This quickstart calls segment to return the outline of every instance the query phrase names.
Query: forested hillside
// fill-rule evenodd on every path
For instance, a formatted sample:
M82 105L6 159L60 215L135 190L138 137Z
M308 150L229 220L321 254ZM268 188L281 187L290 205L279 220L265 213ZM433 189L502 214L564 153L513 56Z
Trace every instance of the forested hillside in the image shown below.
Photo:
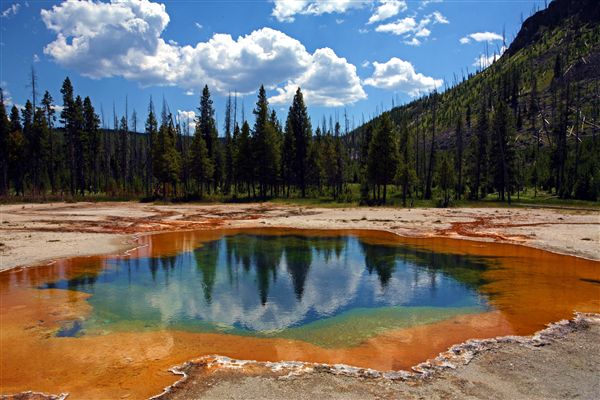
M194 132L190 132L190 122L174 119L165 100L156 108L151 98L145 115L114 115L113 129L101 129L100 118L89 97L78 96L68 77L63 83L58 109L49 91L39 103L33 98L21 109L0 102L0 196L5 199L106 198L232 199L286 197L326 197L340 202L385 203L393 189L395 199L405 205L419 199L433 199L446 206L457 200L497 199L505 202L527 190L529 194L550 193L564 199L571 198L597 201L600 195L600 68L600 9L595 0L557 0L525 21L518 35L501 57L490 66L466 77L441 93L436 92L385 112L350 133L348 118L311 123L300 88L296 94L285 119L270 108L264 88L260 88L252 120L246 120L238 110L236 98L228 97L224 121L216 121L210 90L205 87L200 98ZM30 85L35 88L36 78L32 72ZM143 128L136 127L138 120L145 120Z
M525 21L521 30L503 55L489 67L470 76L443 93L433 93L374 119L353 132L356 152L361 154L360 144L367 142L388 114L400 131L401 174L397 178L399 184L425 198L431 197L435 185L457 198L479 199L494 193L503 201L526 188L552 192L563 198L597 200L600 193L600 145L597 137L600 132L600 8L595 0L574 1L556 0L545 10L536 13ZM367 149L363 144L362 157L368 157Z

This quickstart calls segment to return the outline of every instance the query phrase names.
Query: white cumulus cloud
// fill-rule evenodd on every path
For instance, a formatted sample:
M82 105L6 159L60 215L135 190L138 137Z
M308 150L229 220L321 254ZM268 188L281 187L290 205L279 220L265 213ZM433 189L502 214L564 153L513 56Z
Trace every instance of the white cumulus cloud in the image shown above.
M406 0L303 0L273 0L274 6L271 15L276 18L279 22L293 22L297 15L317 15L337 13L341 14L353 9L360 9L369 6L374 7L373 13L368 20L368 24L379 22L390 18L407 9Z
M194 133L196 125L196 115L195 111L177 110L177 118L183 129L189 126L189 131L190 135ZM185 131L182 133L186 134L189 133Z
M274 7L271 14L280 22L293 22L296 15L319 15L333 13L344 13L350 9L355 8L362 8L367 4L372 3L372 0L274 0Z
M461 44L468 44L473 40L477 42L489 42L499 40L503 40L503 37L499 34L493 32L489 32L480 32L472 33L463 37L459 40Z
M380 5L376 7L375 11L368 20L368 24L382 21L392 17L407 9L406 1L402 0L381 0Z
M366 98L367 96L363 89L354 65L348 63L346 59L338 57L330 48L323 48L315 51L311 65L298 79L291 80L282 88L277 88L278 94L268 100L274 104L286 104L290 103L297 88L301 86L307 104L319 104L333 107L337 107L352 103Z
M194 45L183 45L163 40L162 34L170 20L164 5L146 0L113 0L109 3L86 1L66 1L47 10L42 10L41 15L46 27L56 33L56 38L44 48L44 53L60 65L95 79L117 76L136 81L143 85L178 86L187 91L198 91L206 84L218 92L252 93L262 84L271 89L279 88L285 91L290 84L300 84L313 105L329 105L341 102L350 103L365 97L355 67L329 49L317 49L311 54L301 42L279 31L269 28L258 29L249 34L235 38L228 34L214 34L207 42L199 42ZM337 79L320 86L313 83L317 81L313 71L321 70L325 64L338 71L345 79Z
M378 32L384 32L391 33L395 35L402 35L414 31L417 26L415 19L411 17L407 17L400 20L394 21L396 22L384 24L377 26L375 30Z
M438 11L435 11L428 17L432 17L435 23L444 24L449 24L449 20L443 15Z
M448 24L449 22L447 18L437 11L434 12L425 16L418 21L413 17L408 17L387 23L378 25L374 30L378 32L390 33L399 36L404 36L404 43L410 45L417 46L421 44L421 40L418 39L430 37L431 31L428 27L438 24Z
M435 79L416 72L414 67L410 62L402 60L396 57L394 57L384 63L373 62L374 70L372 76L364 81L365 84L371 86L382 89L393 90L404 92L412 96L416 96L433 90L441 86L443 82L441 79Z
M421 41L415 37L413 37L413 38L409 40L405 40L404 43L410 46L414 46L417 47L421 45Z

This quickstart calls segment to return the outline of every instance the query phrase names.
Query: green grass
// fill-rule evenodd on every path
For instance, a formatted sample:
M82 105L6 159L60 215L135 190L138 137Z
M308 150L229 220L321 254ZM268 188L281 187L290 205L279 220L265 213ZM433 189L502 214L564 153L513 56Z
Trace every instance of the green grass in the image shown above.
M169 200L155 200L154 204L166 205L183 203L190 204L205 204L267 202L275 204L293 206L335 208L360 207L360 184L348 184L352 201L338 200L325 193L319 194L313 192L310 197L302 198L296 193L292 193L290 197L264 198L249 198L244 195L237 197L229 195L217 194L206 195L203 199L193 198L181 198ZM496 194L490 194L484 199L475 201L467 200L453 201L452 208L458 208L539 206L594 209L600 210L600 202L570 199L561 199L554 195L540 190L535 196L533 188L528 188L518 194L513 194L511 198L513 204L509 206L507 202L501 202ZM147 201L137 196L125 196L121 195L113 197L106 194L94 194L83 197L79 196L74 198L49 195L43 198L24 197L20 198L14 197L0 198L0 204L13 204L43 202L56 202L65 201L73 204L80 201L91 202ZM438 199L442 196L434 189L434 198L430 200L414 199L411 205L411 200L407 198L407 208L434 208L438 206ZM402 190L392 185L388 189L388 198L386 204L378 207L402 207Z

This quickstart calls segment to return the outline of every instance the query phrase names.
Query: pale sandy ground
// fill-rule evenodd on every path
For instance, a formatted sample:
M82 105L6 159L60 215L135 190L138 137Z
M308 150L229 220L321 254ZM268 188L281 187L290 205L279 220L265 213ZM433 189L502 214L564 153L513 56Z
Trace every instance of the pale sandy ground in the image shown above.
M0 270L43 263L57 258L84 255L119 253L135 246L135 237L140 234L185 229L212 229L222 227L283 227L325 229L380 229L407 236L437 236L514 243L592 259L600 260L600 211L519 208L409 209L379 208L328 208L287 206L270 204L166 205L131 203L59 203L51 204L0 205ZM173 398L256 399L301 399L324 398L357 399L380 398L475 398L508 399L581 398L600 399L600 325L592 324L544 347L525 346L511 343L484 352L467 365L440 373L432 380L416 384L362 379L319 373L284 380L271 376L215 375L209 379L193 375L182 391Z
M220 227L282 227L328 229L373 229L384 230L407 236L436 236L516 243L562 253L600 260L600 211L517 208L410 209L390 208L328 208L275 205L270 203L201 205L164 205L113 202L107 203L0 205L0 270L20 266L32 265L63 257L121 252L135 245L135 236L144 233L185 229L212 229Z
M202 368L194 366L187 370L190 376L186 382L160 398L173 400L208 399L261 399L265 400L286 399L347 399L356 400L379 399L583 399L600 399L600 320L596 317L584 322L568 324L566 330L545 340L546 344L539 346L528 343L500 343L487 346L468 363L436 371L430 378L403 381L397 380L349 377L328 372L316 372L290 377L284 373L256 374L224 369L202 373Z

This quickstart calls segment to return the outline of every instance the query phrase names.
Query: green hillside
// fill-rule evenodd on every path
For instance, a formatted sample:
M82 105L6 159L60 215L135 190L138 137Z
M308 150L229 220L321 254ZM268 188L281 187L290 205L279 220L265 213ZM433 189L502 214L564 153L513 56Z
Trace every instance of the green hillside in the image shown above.
M596 200L600 192L600 148L596 137L600 132L600 9L596 0L555 0L544 10L537 12L524 22L520 31L503 55L489 67L467 77L453 87L441 93L433 93L387 112L400 129L407 129L411 138L416 188L421 197L429 197L427 176L431 176L429 186L436 186L436 171L447 156L454 165L453 171L462 175L451 177L455 183L458 196L476 199L504 190L513 194L527 187L556 193L560 197ZM493 123L501 103L507 106L508 145L512 152L505 184L499 183L496 168L501 163L493 159L498 150ZM381 115L353 131L351 143L363 143L380 121ZM477 165L488 171L479 171L480 189L476 191ZM477 158L482 143L484 156ZM463 128L457 136L457 126ZM484 116L488 123L480 122ZM430 166L431 153L434 159Z

